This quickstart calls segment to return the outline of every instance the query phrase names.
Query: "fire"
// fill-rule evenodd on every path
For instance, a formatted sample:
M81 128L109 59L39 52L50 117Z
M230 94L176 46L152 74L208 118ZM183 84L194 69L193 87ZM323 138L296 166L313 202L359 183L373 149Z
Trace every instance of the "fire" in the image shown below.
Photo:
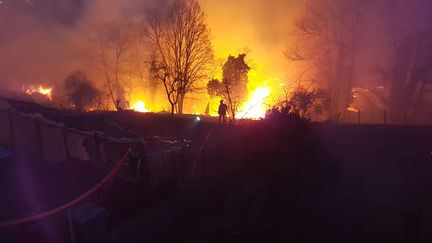
M145 103L142 101L137 101L137 102L133 104L131 108L132 108L132 110L139 112L149 112L149 110L145 107Z
M52 100L52 87L46 87L40 86L37 88L30 88L24 91L29 95L31 95L37 93L45 96L50 100Z
M255 90L251 95L248 101L244 104L236 115L236 118L239 119L247 118L252 119L259 119L264 117L266 113L266 102L270 95L270 88L268 87L260 87Z
M358 110L353 107L348 107L347 110L353 112L357 112L355 113L360 112Z

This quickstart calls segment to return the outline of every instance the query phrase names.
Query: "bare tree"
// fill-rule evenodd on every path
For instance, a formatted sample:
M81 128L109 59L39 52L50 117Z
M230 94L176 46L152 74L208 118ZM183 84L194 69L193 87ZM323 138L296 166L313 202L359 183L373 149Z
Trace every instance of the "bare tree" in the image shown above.
M356 57L359 49L359 40L362 33L363 25L363 20L371 0L309 0L306 4L306 8L302 17L295 22L296 29L296 44L284 53L290 60L300 62L312 77L310 79L319 81L321 86L327 90L329 100L327 109L331 117L345 112L351 101L352 97L352 88L356 78L356 69L357 61Z
M99 25L97 31L97 45L94 53L97 61L104 74L109 97L118 110L118 102L124 102L126 97L126 87L130 86L130 55L129 51L133 45L135 35L134 34L134 29L133 25L129 24L111 21L112 22L104 22Z
M175 0L169 7L166 13L154 12L149 14L147 19L148 27L148 32L152 50L151 59L151 71L154 75L163 85L169 102L171 106L171 114L174 114L176 108L179 114L183 114L183 105L185 97L188 93L196 91L198 87L198 81L208 80L214 55L210 40L210 35L209 30L206 24L206 16L199 4L197 0Z
M130 51L130 66L131 74L128 76L134 76L136 80L138 80L139 85L144 88L153 104L157 92L160 87L159 82L150 74L149 69L149 62L148 58L151 50L148 47L148 42L145 24L136 24L134 30L133 35L134 35L132 48L131 46ZM131 93L135 86L138 86L137 83L131 82L129 84L130 89L129 90Z
M427 93L431 91L432 77L432 28L430 24L432 20L430 12L431 8L431 4L421 0L410 1L404 0L390 1L384 0L385 5L389 11L385 14L381 14L385 19L388 37L388 46L390 47L392 55L392 60L387 67L382 70L383 80L385 80L389 90L389 95L386 101L390 114L389 118L391 122L400 123L406 118L408 112L412 116L421 108L426 108L421 104L427 104L425 100Z

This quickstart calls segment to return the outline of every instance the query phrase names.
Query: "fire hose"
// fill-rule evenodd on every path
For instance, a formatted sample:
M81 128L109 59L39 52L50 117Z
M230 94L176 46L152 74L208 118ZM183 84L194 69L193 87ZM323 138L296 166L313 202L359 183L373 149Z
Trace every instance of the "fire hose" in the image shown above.
M34 215L18 219L0 222L0 229L26 224L32 222L45 218L49 217L68 209L77 204L92 194L98 191L102 186L108 182L115 176L122 166L127 160L132 149L128 149L126 153L123 156L116 164L113 168L101 181L91 188L79 196L72 200L67 203L53 209Z

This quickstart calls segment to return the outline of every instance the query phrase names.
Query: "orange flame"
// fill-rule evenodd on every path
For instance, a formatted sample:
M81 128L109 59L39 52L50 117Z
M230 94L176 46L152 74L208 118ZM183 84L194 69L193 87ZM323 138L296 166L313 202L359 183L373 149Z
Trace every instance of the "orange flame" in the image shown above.
M243 105L242 106L236 116L237 119L241 119L245 118L250 119L259 119L265 117L266 111L266 102L270 95L270 88L268 87L261 87L254 90L247 102Z
M44 87L40 85L38 88L30 88L24 91L29 95L31 95L37 93L45 96L50 100L52 100L52 87Z
M149 112L149 110L145 107L145 103L144 102L140 100L140 101L135 102L132 106L132 108L131 106L132 110L139 112Z
M353 107L348 107L347 110L351 112L357 112L355 113L360 112L358 110Z

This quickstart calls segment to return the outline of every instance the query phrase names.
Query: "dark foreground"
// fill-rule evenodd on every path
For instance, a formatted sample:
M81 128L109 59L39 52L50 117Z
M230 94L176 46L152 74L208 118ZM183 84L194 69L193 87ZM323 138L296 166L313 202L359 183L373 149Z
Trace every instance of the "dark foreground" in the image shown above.
M186 154L185 171L181 179L167 181L155 188L150 189L117 180L110 189L103 205L108 211L105 234L92 239L97 242L424 242L432 240L432 196L428 193L432 180L430 176L432 165L430 140L432 129L427 127L377 126L360 126L321 124L307 125L298 121L289 121L284 123L242 122L239 126L233 127L218 124L211 120L198 121L193 117L172 118L160 115L127 113L98 113L85 115L92 118L103 116L141 135L155 135L187 138L193 141ZM7 240L14 239L29 242L26 236L14 237L10 235L28 231L40 236L31 239L43 242L60 242L54 238L59 237L66 243L69 239L67 225L59 223L38 225L6 230ZM78 192L62 193L61 189L74 184L64 182L56 187L49 186L50 182L62 181L54 176L44 176L36 185L34 192L49 196L50 206L67 200ZM81 172L69 168L70 177L62 177L63 181L74 181L74 173L80 173L80 185L67 191L89 187L103 172ZM2 166L2 195L14 188L14 184L22 184L19 167L7 174ZM77 128L82 126L73 115L52 112L44 116L63 121ZM13 193L7 200L26 201ZM46 232L63 231L63 237ZM65 174L62 168L55 173ZM14 213L3 208L1 212Z

